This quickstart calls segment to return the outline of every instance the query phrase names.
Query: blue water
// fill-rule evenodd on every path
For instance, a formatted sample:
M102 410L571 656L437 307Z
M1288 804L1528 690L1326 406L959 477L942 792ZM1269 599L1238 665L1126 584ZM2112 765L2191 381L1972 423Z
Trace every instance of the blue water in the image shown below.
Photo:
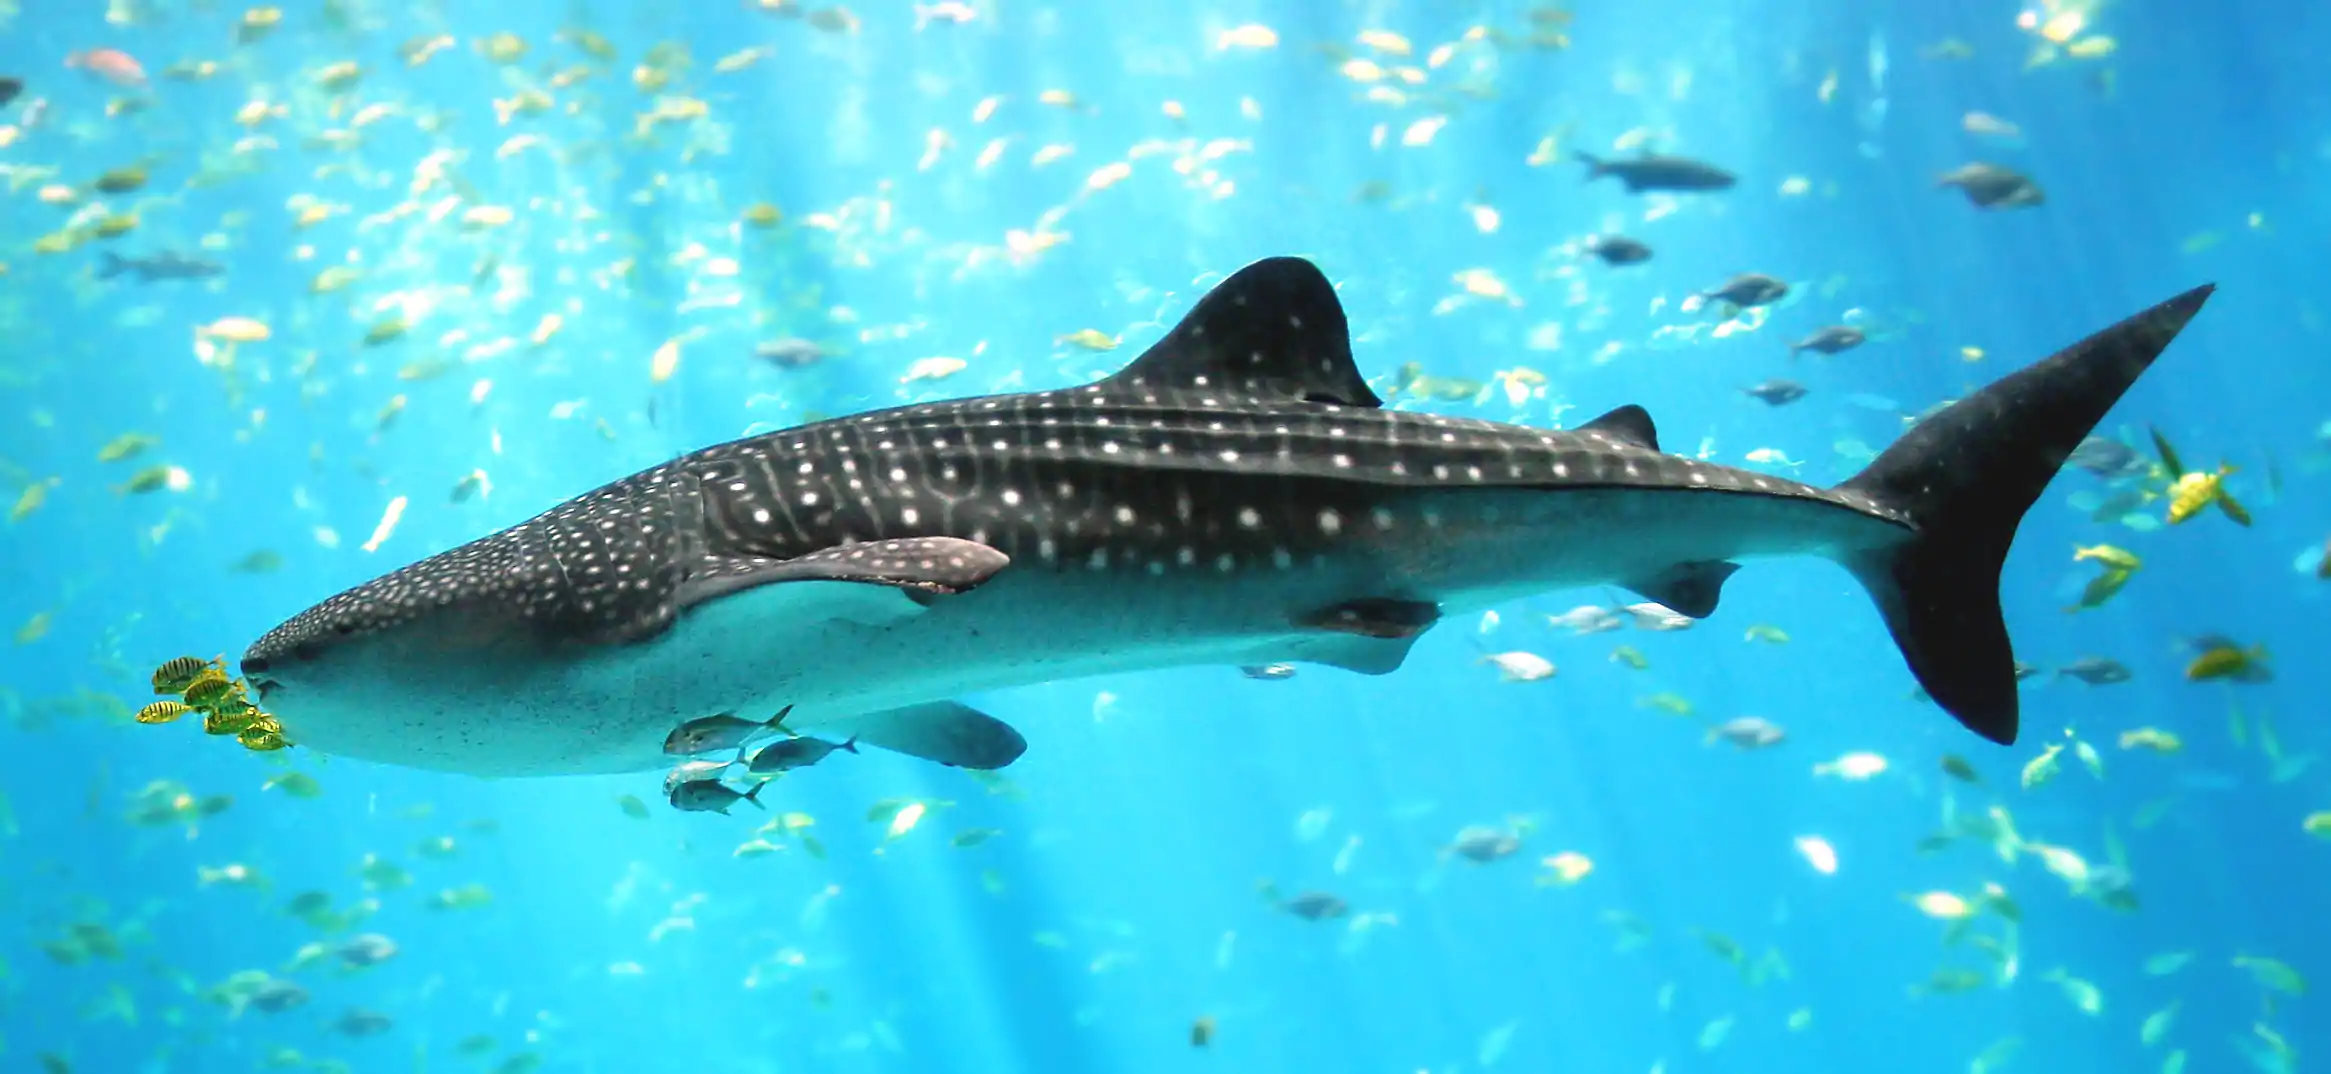
M2320 360L2327 8L2291 3L2111 4L2045 64L2011 4L1654 2L1579 13L1564 50L1463 42L1474 25L1528 37L1521 5L1054 5L974 1L969 23L869 4L847 32L729 5L471 4L297 4L256 44L233 45L234 10L176 2L27 6L0 35L0 68L26 80L0 213L0 503L7 503L0 659L0 1070L103 1071L1795 1071L2298 1070L2326 1049L2324 998L2276 990L2237 956L2325 972L2331 847L2301 822L2331 804L2319 703L2331 378ZM1128 361L1224 272L1286 252L1312 257L1340 286L1362 369L1387 391L1404 362L1483 392L1404 406L1547 426L1642 402L1669 450L1834 483L1920 413L2187 286L2217 281L2217 298L2099 430L2145 452L2154 425L2257 516L2161 525L2162 500L2098 520L2101 478L2067 470L2022 526L2002 589L2028 682L2021 745L1988 746L1924 702L1849 576L1811 558L1752 563L1692 630L1569 635L1543 617L1633 594L1560 592L1439 628L1388 678L1310 667L1272 683L1209 667L1036 687L975 699L1028 733L1028 755L993 781L870 750L791 776L730 817L667 810L656 775L491 782L290 751L260 756L180 723L134 725L152 667L177 654L228 654L313 601L692 448L811 418L924 399L1080 383ZM1571 161L1637 130L1742 177L1723 195L1637 198ZM1727 335L1677 303L1744 270L1790 280L1792 299ZM1933 177L1974 159L2025 171L2048 191L2044 207L1984 214ZM117 240L40 191L144 161L146 188L96 199L139 220ZM630 139L658 98L629 84L652 44L669 41L694 58L663 90L708 107ZM99 251L193 253L226 267L216 281L98 280ZM2266 645L2271 683L2186 682L2192 637ZM309 1000L282 1013L233 1009L218 986L251 969L297 983ZM2052 871L2036 843L2125 870L2134 910ZM2105 606L2069 615L2105 542L2144 560ZM1512 856L1477 864L1447 850L1461 828L1528 819ZM371 931L395 940L396 957L359 971L297 953ZM266 323L272 338L198 361L194 328L234 315ZM1747 714L1784 726L1785 743L1753 753L1706 741L1707 724ZM1860 351L1790 361L1783 343L1835 322L1872 330ZM799 812L820 845L735 856L769 818ZM143 91L107 85L67 56L119 48L151 75ZM1973 836L1921 851L1945 820L2007 810L2020 842ZM581 65L546 113L497 123L493 103ZM1613 270L1576 250L1604 230L1653 244L1648 266ZM1344 917L1307 922L1266 899L1261 882L1345 899ZM1346 56L1419 72L1393 104L1337 69ZM1520 649L1556 663L1552 680L1504 683L1482 654ZM2085 654L2123 661L2132 681L2093 688L2052 672ZM443 149L473 192L409 189L422 158ZM828 352L799 370L755 360L754 344L793 336ZM360 344L399 293L421 302L404 339ZM1739 390L1777 376L1812 393L1775 409ZM604 33L620 57L602 63L557 35L573 25ZM927 812L897 837L868 811L909 797ZM1931 891L1972 900L1955 928L1909 901ZM1862 782L1814 771L1854 751L1887 761ZM98 449L130 431L160 438L135 459L100 464ZM319 891L345 919L318 927L283 907ZM343 59L365 68L345 94L316 89L316 72ZM340 262L365 269L344 291L311 296L310 280ZM180 467L184 488L119 490L152 465ZM394 1020L363 1039L332 1028L353 1007ZM2122 748L2123 731L2173 731L2181 752ZM1273 48L1215 47L1244 23L1273 27ZM411 68L397 46L440 33L458 42ZM1970 110L2015 123L2017 140L1963 130ZM2021 774L2052 743L2062 771L2026 789ZM1005 254L1012 230L1061 236L1024 258ZM529 48L504 66L480 42L506 30ZM508 206L508 225L464 230L463 210ZM962 371L903 383L915 361L944 355ZM1374 28L1415 43L1406 59L1356 39ZM1951 968L1975 974L1963 993L1917 990ZM1123 339L1112 353L1060 341L1085 328ZM1517 299L1460 297L1472 269ZM286 110L247 129L233 116L255 98ZM681 362L658 384L650 355L677 337ZM1834 876L1796 849L1805 836L1835 848ZM316 780L315 798L266 787L294 770ZM374 550L362 548L396 497L409 505ZM775 229L738 224L756 201L784 211ZM1544 374L1516 406L1501 370ZM456 484L482 468L491 492L453 503ZM731 74L714 62L752 46L772 53ZM337 207L300 228L295 195ZM435 905L474 883L485 906Z

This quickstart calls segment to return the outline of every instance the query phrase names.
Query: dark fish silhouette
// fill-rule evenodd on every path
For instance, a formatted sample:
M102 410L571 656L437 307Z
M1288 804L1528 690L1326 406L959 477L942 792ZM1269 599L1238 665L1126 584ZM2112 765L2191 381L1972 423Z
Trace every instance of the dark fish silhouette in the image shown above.
M1788 284L1776 278L1756 273L1744 273L1732 278L1715 289L1702 293L1700 297L1709 301L1722 301L1743 309L1766 305L1785 297L1789 289Z
M1586 250L1606 263L1614 266L1640 264L1653 258L1653 249L1641 241L1619 235L1606 235L1592 238L1587 243Z
M1811 335L1790 345L1790 353L1792 357L1803 351L1812 351L1826 356L1833 355L1856 348L1866 341L1866 334L1861 330L1848 326L1829 326L1820 329Z
M2085 656L2059 668L2056 674L2060 677L2071 677L2092 686L2109 685L2126 682L2132 678L2132 671L2119 661L2097 656Z
M1737 183L1734 175L1711 164L1695 159L1646 153L1633 158L1600 158L1579 150L1574 156L1588 166L1587 180L1591 182L1605 176L1617 176L1630 194L1655 191L1678 192L1703 192L1729 189Z
M1787 405L1805 397L1809 392L1803 385L1790 380L1774 378L1743 390L1744 393L1775 407Z
M789 337L760 343L755 347L755 357L781 368L799 368L814 364L825 357L825 351L818 344L805 339Z
M1977 208L1991 210L2040 206L2045 200L2044 191L2027 176L1999 165L1977 162L1967 164L1942 175L1938 180L1937 187L1958 187Z

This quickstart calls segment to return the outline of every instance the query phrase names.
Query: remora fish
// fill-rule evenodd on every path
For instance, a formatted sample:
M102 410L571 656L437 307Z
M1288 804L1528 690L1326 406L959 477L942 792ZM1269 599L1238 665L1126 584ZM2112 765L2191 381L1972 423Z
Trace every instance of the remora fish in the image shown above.
M171 251L163 251L144 257L125 257L111 251L104 251L96 275L101 279L111 279L126 273L145 283L166 280L208 279L225 274L225 267L216 262Z
M1629 193L1656 191L1685 192L1725 190L1735 186L1736 177L1724 170L1701 160L1645 152L1635 158L1603 158L1578 150L1574 156L1588 167L1586 178L1590 183L1605 176L1617 176Z
M1695 618L1713 613L1735 557L1815 553L1843 563L1869 590L1921 685L1969 729L2002 744L2018 734L2015 669L1996 591L2018 521L2077 444L2200 309L2212 288L2197 288L2112 326L1920 422L1855 478L1830 490L1660 452L1646 411L1627 405L1568 432L1384 409L1353 363L1344 315L1330 282L1308 261L1276 257L1245 267L1207 294L1171 332L1117 375L1082 387L920 404L831 420L706 448L592 491L530 520L334 596L259 638L240 665L293 741L329 753L480 775L539 775L660 769L672 727L716 712L794 710L786 726L970 767L1009 764L1025 745L1007 726L949 699L998 688L1143 668L1307 662L1388 674L1436 620L1554 589L1613 582Z

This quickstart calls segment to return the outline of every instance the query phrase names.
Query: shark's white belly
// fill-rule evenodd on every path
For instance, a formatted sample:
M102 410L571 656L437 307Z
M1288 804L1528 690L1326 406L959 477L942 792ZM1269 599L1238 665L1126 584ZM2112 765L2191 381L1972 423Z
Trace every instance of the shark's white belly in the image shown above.
M1899 538L1900 529L1835 508L1744 496L1572 491L1558 493L1446 493L1405 504L1389 530L1361 524L1319 550L1223 570L1213 561L1088 569L1080 563L1012 565L979 589L918 605L893 590L859 583L791 582L745 590L690 609L668 633L644 643L580 651L559 660L489 660L419 667L390 648L354 655L327 689L293 690L276 708L294 742L323 751L440 770L507 776L624 772L669 766L661 744L677 723L721 711L761 719L790 704L789 729L844 738L858 716L1025 684L1175 666L1309 660L1355 666L1397 661L1399 643L1297 626L1297 618L1343 602L1376 597L1435 600L1451 616L1552 589L1646 577L1674 563L1765 554L1828 553Z

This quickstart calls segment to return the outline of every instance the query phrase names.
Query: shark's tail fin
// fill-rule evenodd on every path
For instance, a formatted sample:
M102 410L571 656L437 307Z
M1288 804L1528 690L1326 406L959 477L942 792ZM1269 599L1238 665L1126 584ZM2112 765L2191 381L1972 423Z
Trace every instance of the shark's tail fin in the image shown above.
M1574 151L1575 158L1588 167L1585 178L1588 183L1610 173L1609 167L1603 159L1584 151Z
M128 262L118 254L112 251L101 251L102 260L95 275L101 279L112 279L126 269Z
M2017 736L2019 715L2014 664L1998 594L2002 566L2021 519L2078 444L2202 307L2215 285L2205 285L2154 306L1980 390L1914 427L1838 491L1864 495L1881 507L1906 512L1916 535L1899 545L1850 555L1843 560L1872 596L1916 678L1932 698L1968 728L1997 743L2011 744Z

